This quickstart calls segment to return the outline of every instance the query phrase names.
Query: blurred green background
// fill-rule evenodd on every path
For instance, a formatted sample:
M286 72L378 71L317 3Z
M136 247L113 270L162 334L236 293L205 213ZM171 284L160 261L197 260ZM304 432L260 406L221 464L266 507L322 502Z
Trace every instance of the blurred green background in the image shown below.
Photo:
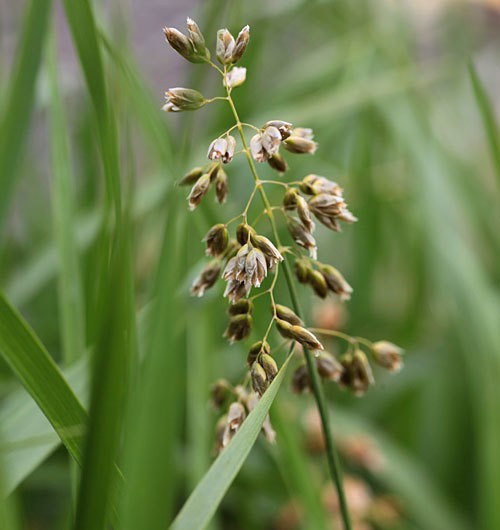
M500 528L500 142L497 124L499 86L500 2L331 0L163 2L83 2L36 0L14 3L0 2L0 273L2 294L32 328L91 414L80 491L75 493L77 469L12 370L13 360L0 364L0 483L8 497L0 510L0 528L37 530L69 528L76 512L79 528L106 528L98 514L116 509L124 518L120 528L166 528L213 459L213 434L218 415L209 405L209 387L219 376L237 382L245 372L245 344L228 346L222 337L226 322L221 284L201 300L189 298L189 285L204 262L201 240L210 226L239 214L253 186L244 160L235 160L229 168L229 202L221 208L209 197L195 213L186 212L185 189L174 184L191 167L203 164L209 142L232 124L229 110L219 102L192 114L162 114L163 92L173 86L190 86L209 96L222 95L220 82L208 67L187 63L164 43L162 25L184 28L186 15L196 19L213 51L216 29L227 26L234 34L248 22L252 40L241 64L248 69L246 84L233 93L242 120L259 125L274 118L313 128L320 147L314 157L287 157L291 168L284 178L296 181L312 171L339 182L359 222L336 234L318 228L319 259L339 267L355 290L346 306L318 304L306 288L298 288L310 322L329 322L352 334L393 341L406 349L405 369L395 377L376 372L377 385L361 400L328 385L333 426L348 474L355 483L349 503L362 505L358 529L493 530ZM279 438L275 447L259 439L212 521L211 529L339 528L327 485L326 464L318 444L312 397L296 397L285 384L270 412ZM114 460L122 462L132 478L117 502L109 502ZM8 338L12 326L2 302L0 332ZM255 337L267 326L267 313L257 319ZM59 396L40 372L42 391ZM279 283L279 298L287 303L286 289ZM32 392L36 382L21 381Z

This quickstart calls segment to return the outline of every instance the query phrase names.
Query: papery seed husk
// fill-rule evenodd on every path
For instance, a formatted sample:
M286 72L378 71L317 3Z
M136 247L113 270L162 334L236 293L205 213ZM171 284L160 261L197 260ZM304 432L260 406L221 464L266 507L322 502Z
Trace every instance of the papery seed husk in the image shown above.
M263 146L262 137L261 133L257 133L251 138L250 143L250 149L252 156L256 162L261 163L265 162L269 158Z
M219 277L221 271L221 267L219 261L213 261L207 265L194 281L191 288L191 294L199 297L203 296L206 290L212 287L216 282Z
M276 314L279 319L287 322L293 325L303 325L302 321L291 309L285 306L280 304L275 305Z
M187 88L177 87L168 90L165 94L167 102L175 106L175 110L176 111L189 111L196 110L204 106L208 102L201 93L195 90ZM169 110L174 110L174 109L166 109Z
M258 359L258 363L262 366L266 374L268 382L271 383L277 375L278 371L278 367L276 362L270 355L266 354L261 354Z
M274 245L267 237L259 235L251 235L251 239L252 243L262 251L271 266L276 262L281 262L285 259Z
M313 333L303 327L299 325L292 325L289 332L293 339L297 341L305 347L312 350L322 350L325 348L323 346Z
M166 39L169 44L181 55L186 59L192 62L197 62L194 56L194 49L193 44L188 37L175 28L170 28L164 27L163 30Z
M240 67L234 67L231 71L227 73L225 78L225 82L229 88L236 88L242 85L246 80L246 68Z
M217 58L221 64L230 64L232 60L232 55L234 51L235 47L235 40L231 33L225 28L218 31L217 33L216 54Z
M217 202L220 204L224 204L226 201L228 193L228 178L227 174L223 169L219 169L217 176L215 180L215 190Z
M247 47L249 40L249 25L245 25L239 33L236 40L234 50L232 54L231 61L233 64L239 61L243 55Z
M292 379L292 391L297 394L300 394L311 390L311 386L310 379L307 367L304 363L296 369L293 374Z
M326 280L322 274L318 271L310 269L308 273L308 282L312 287L317 295L323 299L327 297L328 293L328 285Z
M251 314L253 310L253 301L245 299L233 304L228 307L228 314L232 316L240 314Z
M250 287L245 282L241 282L236 280L230 280L227 285L224 293L224 297L227 297L231 303L235 303L245 297L249 295Z
M265 129L261 134L261 138L262 146L264 150L266 155L266 159L268 159L274 154L278 152L281 141L281 134L277 128L270 126Z
M249 225L245 223L240 223L242 224L239 224L236 230L236 237L238 242L242 245L243 245L247 244L250 239L250 236L255 234L255 230Z
M332 355L326 352L321 352L319 355L315 356L315 361L319 375L323 378L331 381L338 382L340 379L344 370L344 368L340 362Z
M203 172L203 168L201 167L196 167L192 169L185 175L183 177L178 183L179 186L183 186L192 185L202 176Z
M309 208L307 203L305 199L301 196L297 194L297 212L302 223L305 228L311 233L314 231L315 226L312 220Z
M275 321L276 327L278 331L284 338L290 339L294 338L291 332L292 324L284 320L277 318L276 317Z
M267 375L263 367L256 361L251 368L251 377L252 387L258 394L262 396L267 389L269 385L267 378Z
M251 332L253 319L250 314L237 314L239 315L232 316L229 320L228 326L224 334L225 337L232 343L236 341L244 340L249 336Z
M316 152L317 146L316 142L301 137L295 136L293 134L283 142L283 147L288 151L297 154L313 154Z
M353 291L352 287L348 283L340 272L334 267L330 265L326 264L319 263L318 267L321 273L324 277L329 289L333 292L339 296L342 301L349 300Z
M314 237L304 228L302 224L292 217L288 215L287 220L287 227L290 234L296 243L300 246L308 250L309 250L310 254L313 259L316 259L317 255L317 250L316 241Z
M235 402L230 405L227 416L226 423L226 428L224 432L222 443L223 447L226 447L231 440L242 424L246 417L246 413L243 405L239 402Z
M229 238L227 227L223 224L217 224L212 227L207 234L204 239L206 243L206 254L216 257L224 253L227 247Z
M298 194L297 190L293 188L288 188L284 195L283 202L284 209L288 211L292 211L296 209L297 207L297 200Z
M195 51L198 56L202 58L210 59L210 53L205 44L205 40L203 35L195 21L189 17L187 19L187 26L189 37L193 45Z
M270 120L264 124L263 129L264 129L270 126L275 127L279 130L282 140L286 139L291 135L292 129L292 124L281 120Z
M274 153L267 161L270 167L276 171L281 174L285 173L288 169L288 165L286 161L282 155L278 153Z
M362 350L356 349L353 356L351 366L352 375L351 378L351 388L357 396L363 395L369 387L375 383L371 367L365 354Z
M302 138L310 140L313 140L314 137L313 130L310 128L297 127L293 129L292 134L293 135Z
M207 174L203 174L198 180L193 187L188 197L189 207L191 211L195 209L201 202L201 201L204 196L208 191L210 186L210 176Z
M226 138L219 137L212 141L209 147L207 154L208 159L213 161L217 160L221 160L225 154L227 150L228 143Z
M247 362L251 367L255 361L260 354L270 354L271 350L269 345L267 341L261 341L256 342L250 347L249 352L247 358Z
M233 160L236 146L236 142L235 138L231 135L228 135L226 140L227 142L226 150L222 157L222 160L224 164L226 164Z
M399 372L403 366L403 361L402 357L404 350L395 344L388 341L378 341L373 344L372 348L375 360L382 367L392 372Z
M212 385L211 392L211 400L213 405L216 409L220 409L224 404L227 398L230 394L229 390L230 386L228 382L224 379L219 379Z
M309 271L312 270L308 260L304 258L302 259L297 259L295 262L295 274L297 278L300 283L304 284L308 283Z

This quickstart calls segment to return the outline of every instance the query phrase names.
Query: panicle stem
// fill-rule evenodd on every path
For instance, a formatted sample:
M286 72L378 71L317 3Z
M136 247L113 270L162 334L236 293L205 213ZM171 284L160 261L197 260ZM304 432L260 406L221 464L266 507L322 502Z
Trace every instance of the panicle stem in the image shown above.
M308 349L304 348L304 352L311 381L312 388L318 410L321 420L323 433L325 438L326 452L330 473L338 495L342 518L344 525L344 530L352 530L343 483L342 473L338 453L335 446L330 426L326 402L323 391L312 354ZM273 235L279 248L282 247L272 207L259 177L244 134L243 126L231 96L231 91L226 82L226 67L223 72L214 64L224 78L224 84L227 94L227 99L234 117L251 173L255 182L255 188L260 194L267 215L269 219ZM300 306L290 268L286 259L282 264L287 285L295 313L300 317L302 312ZM274 299L273 304L274 311Z

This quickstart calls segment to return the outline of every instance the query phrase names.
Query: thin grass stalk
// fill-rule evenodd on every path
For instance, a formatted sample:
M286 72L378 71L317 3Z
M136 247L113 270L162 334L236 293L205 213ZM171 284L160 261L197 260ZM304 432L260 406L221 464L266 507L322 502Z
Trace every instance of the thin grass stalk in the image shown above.
M340 462L329 423L326 400L323 391L311 352L304 347L304 352L311 381L312 389L321 421L325 441L327 460L332 481L337 491L343 523L345 530L352 530L351 522L344 489ZM236 123L248 164L268 216L273 234L278 246L282 247L270 202L262 185L248 147L239 115L232 99L229 87L225 84L228 101ZM286 260L282 262L285 278L295 313L301 318L302 313L289 266Z

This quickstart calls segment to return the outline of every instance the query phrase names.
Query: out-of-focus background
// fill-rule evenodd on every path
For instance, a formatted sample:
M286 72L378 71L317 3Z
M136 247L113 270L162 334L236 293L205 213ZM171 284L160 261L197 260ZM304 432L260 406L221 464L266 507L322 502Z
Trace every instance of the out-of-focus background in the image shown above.
M287 157L291 169L283 178L295 181L312 172L338 181L358 222L337 234L318 227L319 258L340 268L355 291L347 304L316 301L309 289L298 287L310 323L366 337L391 340L406 349L404 371L394 376L375 370L376 385L359 399L332 385L326 387L333 427L345 468L348 500L358 529L493 530L500 528L500 143L500 1L361 0L185 1L131 0L127 2L96 2L93 6L118 147L122 200L130 215L124 232L132 263L123 283L132 287L137 358L147 355L151 334L159 338L155 348L171 359L163 384L174 392L175 404L165 402L166 429L158 427L156 447L171 452L167 496L173 516L213 460L214 426L219 415L209 405L209 386L221 376L236 383L245 372L246 344L229 346L222 337L226 320L221 284L201 300L189 298L189 284L205 262L201 239L211 225L228 219L240 212L253 186L243 159L228 166L230 193L227 205L220 207L209 197L195 213L186 212L185 189L173 185L187 170L204 162L209 142L232 124L230 112L219 102L192 114L162 114L163 92L173 86L190 86L209 96L223 95L219 80L208 66L188 64L165 43L162 26L184 28L186 15L196 18L213 51L216 29L227 26L234 34L250 23L252 38L241 64L247 68L247 82L233 93L243 120L260 125L273 118L313 128L319 147L315 157ZM82 50L77 55L63 6L56 1L43 21L43 36L25 34L37 2L0 0L0 244L1 291L35 331L85 404L88 400L86 355L98 348L105 326L98 301L114 276L106 258L108 235L102 228L110 199L99 117L88 81L100 74L81 67ZM328 484L319 428L311 396L293 396L286 382L270 412L279 437L275 447L259 440L213 519L212 529L304 529L339 528L337 501ZM64 450L6 364L0 364L0 442L4 488L14 501L20 528L39 530L67 528L72 513L71 476L74 471ZM150 331L150 301L175 290L156 318L157 331ZM140 366L130 369L128 402L140 400L132 388ZM257 315L255 330L265 330L268 314ZM279 284L279 296L287 304L286 288ZM272 199L279 202L282 190L276 189ZM177 226L164 224L173 215ZM340 343L328 345L337 354Z

